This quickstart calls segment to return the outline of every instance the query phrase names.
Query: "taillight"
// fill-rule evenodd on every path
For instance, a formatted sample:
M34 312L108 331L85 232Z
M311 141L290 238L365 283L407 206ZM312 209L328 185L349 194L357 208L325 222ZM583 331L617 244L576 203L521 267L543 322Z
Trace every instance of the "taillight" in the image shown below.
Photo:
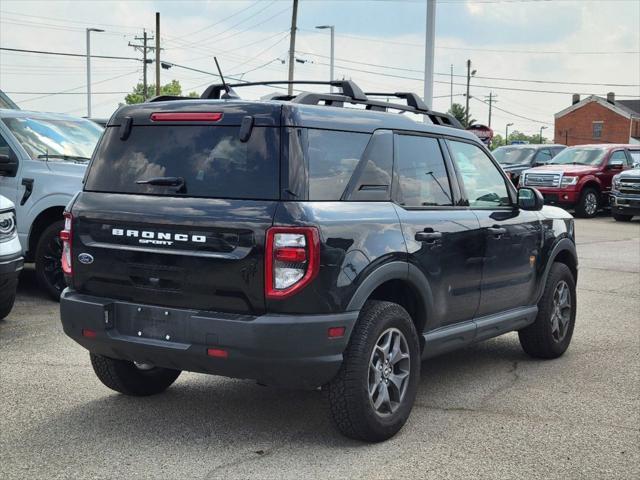
M313 280L318 273L320 257L320 246L318 230L313 227L272 227L267 230L266 237L265 260L265 293L267 298L280 299L288 297L300 290Z
M64 215L65 222L64 229L60 233L60 239L62 242L62 256L61 261L63 273L66 275L72 275L72 220L73 218L71 212L65 212Z

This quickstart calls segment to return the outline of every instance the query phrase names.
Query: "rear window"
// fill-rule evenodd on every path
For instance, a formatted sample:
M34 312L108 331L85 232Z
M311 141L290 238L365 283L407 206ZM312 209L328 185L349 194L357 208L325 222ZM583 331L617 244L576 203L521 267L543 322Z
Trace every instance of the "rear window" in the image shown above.
M255 127L248 142L244 143L238 139L239 127L202 125L204 126L137 126L132 128L129 138L123 141L119 136L119 127L108 127L87 175L85 190L101 192L217 198L274 199L279 198L279 136L277 128ZM179 177L183 182L181 187L143 184L135 183L157 177Z

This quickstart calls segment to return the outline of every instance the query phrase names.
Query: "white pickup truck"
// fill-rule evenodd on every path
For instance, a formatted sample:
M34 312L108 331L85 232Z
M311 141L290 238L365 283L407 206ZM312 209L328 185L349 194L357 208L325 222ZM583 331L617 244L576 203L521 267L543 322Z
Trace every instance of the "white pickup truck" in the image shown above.
M0 320L6 317L12 309L16 294L17 281L19 273L23 266L22 249L17 234L15 208L13 203L6 198L0 195Z
M81 190L84 173L103 129L92 121L67 115L19 110L0 109L0 194L15 203L19 238L26 261L35 262L36 274L39 282L52 298L58 299L61 292L66 287L60 263L61 249L59 233L63 228L63 210L76 193Z

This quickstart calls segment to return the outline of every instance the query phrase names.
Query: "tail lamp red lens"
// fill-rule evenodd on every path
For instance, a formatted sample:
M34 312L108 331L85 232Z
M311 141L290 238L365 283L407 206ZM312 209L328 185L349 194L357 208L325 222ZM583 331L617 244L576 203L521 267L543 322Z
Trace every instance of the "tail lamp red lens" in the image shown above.
M228 351L223 349L217 348L208 348L207 351L207 355L211 357L224 359L228 358Z
M268 299L281 299L289 297L299 291L311 282L319 272L320 246L318 229L314 227L272 227L267 230L265 252L265 294Z
M73 218L71 213L65 211L64 216L65 223L64 228L60 233L60 239L62 242L62 254L61 261L63 273L70 276L73 272L72 267L72 222Z
M328 329L328 338L340 338L344 336L346 329L345 327L331 327L329 328Z
M86 338L94 338L97 336L97 332L93 330L89 329L82 329L82 336Z
M189 122L199 121L206 122L216 122L221 120L224 114L217 112L156 112L151 114L150 119L155 122L161 122L165 121L172 122L178 122L182 121Z

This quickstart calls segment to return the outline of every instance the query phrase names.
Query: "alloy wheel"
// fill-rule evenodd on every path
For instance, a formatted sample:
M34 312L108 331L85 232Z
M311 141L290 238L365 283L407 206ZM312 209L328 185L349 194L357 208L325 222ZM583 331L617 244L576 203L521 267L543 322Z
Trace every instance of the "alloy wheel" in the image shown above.
M55 236L48 243L43 258L43 273L46 280L49 284L59 292L61 292L66 286L62 269L61 259L62 255L62 243L59 237Z
M589 215L593 215L596 213L598 204L596 194L592 192L588 192L585 197L585 212Z
M571 293L568 284L563 280L556 285L553 297L553 308L550 321L551 321L551 331L553 339L557 342L561 342L565 337L567 333L571 317Z
M395 328L389 328L380 335L375 345L370 359L368 381L368 390L371 403L376 413L381 416L391 415L399 408L405 396L409 382L410 370L410 354L407 341L403 333Z

